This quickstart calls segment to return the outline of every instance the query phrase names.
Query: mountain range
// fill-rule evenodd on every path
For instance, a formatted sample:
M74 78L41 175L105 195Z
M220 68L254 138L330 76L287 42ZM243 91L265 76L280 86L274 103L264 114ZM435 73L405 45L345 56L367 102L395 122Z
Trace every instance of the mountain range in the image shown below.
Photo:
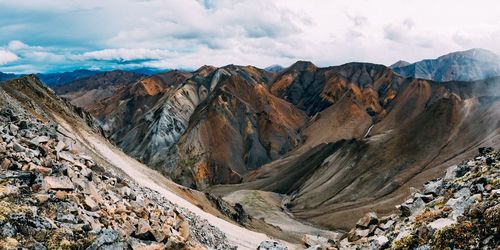
M451 80L464 81L478 80L498 76L500 73L500 57L490 51L482 49L472 49L466 51L456 52L444 55L436 59L429 59L420 61L412 64L402 61L395 63L391 67L395 72L404 76L418 78L440 81L453 81Z
M344 237L363 236L365 231L343 234L359 224L359 219L369 212L385 215L393 214L396 204L415 204L414 189L442 176L449 167L475 156L478 147L500 147L500 76L498 56L484 50L473 49L411 64L401 61L389 67L377 64L355 62L336 66L319 67L308 61L299 61L286 68L262 69L252 66L227 65L222 67L204 66L192 72L174 70L151 75L119 70L97 73L52 86L54 92L43 86L34 75L8 81L2 88L22 103L23 108L42 121L53 121L72 131L85 148L114 166L134 173L147 172L145 183L160 178L170 191L216 215L292 243L312 246L324 239L330 239L337 243ZM108 140L135 159L120 160L122 156L113 158L105 154L118 151ZM368 228L366 236L374 234L375 228ZM374 224L369 217L366 226ZM155 177L159 171L164 177ZM232 236L230 230L222 230Z
M382 65L363 63L353 63L323 68L306 61L300 61L277 73L248 66L229 65L219 68L205 66L191 73L173 71L132 81L121 81L109 86L119 85L109 89L105 83L81 89L81 79L55 90L86 110L99 120L107 136L128 154L186 186L228 196L236 190L256 190L289 196L287 207L295 217L329 228L348 228L363 214L376 206L378 211L386 212L408 195L408 187L421 184L441 173L444 167L472 154L477 146L494 143L498 140L499 78L495 77L476 81L454 81L442 82L402 76L395 70ZM484 55L465 50L462 57L457 53L441 57L440 62L449 57L469 61L470 56ZM95 102L82 103L81 96L92 95Z

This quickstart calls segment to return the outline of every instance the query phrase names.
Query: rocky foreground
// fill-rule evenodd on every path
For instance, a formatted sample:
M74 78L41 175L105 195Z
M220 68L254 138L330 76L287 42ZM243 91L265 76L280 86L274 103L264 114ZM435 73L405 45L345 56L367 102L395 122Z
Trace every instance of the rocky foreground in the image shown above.
M0 89L0 249L85 249L231 249L224 234L219 230L190 212L173 204L154 191L139 186L129 179L99 165L90 157L61 141L62 134L57 125L50 121L42 123L25 110L22 106Z
M427 182L420 190L415 189L410 198L398 207L398 213L383 217L378 217L376 213L368 213L356 223L356 227L343 236L343 240L335 241L322 238L310 239L309 249L417 249L421 250L434 249L500 249L500 152L488 147L479 149L480 154L472 160L465 161L460 164L449 167L444 177ZM277 242L262 242L260 249L268 249L279 250L288 248L277 243Z

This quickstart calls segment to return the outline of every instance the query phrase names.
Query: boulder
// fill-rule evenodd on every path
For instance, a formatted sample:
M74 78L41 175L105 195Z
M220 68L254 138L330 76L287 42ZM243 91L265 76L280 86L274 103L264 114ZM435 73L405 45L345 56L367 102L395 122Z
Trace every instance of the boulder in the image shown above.
M44 183L48 189L57 190L73 190L74 186L70 179L66 176L61 176L57 177L51 176L48 176L44 177Z
M117 231L109 229L104 229L106 230L102 230L95 240L92 243L86 250L95 250L100 249L101 246L106 245L104 244L109 245L117 241L119 237L119 233Z
M437 195L441 194L441 193L443 182L442 180L436 180L438 181L433 181L427 182L424 186L423 190L424 194L428 194Z

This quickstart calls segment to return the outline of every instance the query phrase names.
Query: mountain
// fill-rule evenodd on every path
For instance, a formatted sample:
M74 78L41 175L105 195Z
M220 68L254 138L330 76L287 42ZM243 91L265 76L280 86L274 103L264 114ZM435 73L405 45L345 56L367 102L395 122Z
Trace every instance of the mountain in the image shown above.
M61 249L65 248L92 249L232 249L237 247L243 249L255 249L263 241L270 240L267 235L249 230L242 226L264 231L276 237L287 238L285 234L259 220L253 220L239 207L235 207L200 192L176 185L166 178L126 155L102 137L100 128L89 114L55 95L53 91L41 83L34 74L10 80L0 86L0 188L2 195L0 199L0 249L13 249L23 247L41 249ZM283 242L289 246L295 245Z
M66 84L66 83L74 81L78 79L84 78L95 75L101 73L101 71L87 70L76 70L69 72L51 73L43 74L41 73L36 76L44 83L48 86L52 87Z
M500 57L492 52L484 49L471 49L471 50L456 52L445 55L435 59L429 59L421 61L408 65L404 65L396 67L391 66L395 72L404 76L409 77L420 78L438 81L450 81L454 80L459 81L467 81L484 79L497 76L500 76Z
M442 82L404 77L385 66L367 63L353 63L323 68L306 61L299 61L277 74L253 67L230 65L220 68L205 66L193 72L168 72L163 75L143 78L132 84L124 84L122 90L101 101L104 108L93 109L94 105L81 106L97 117L111 140L130 155L186 186L214 193L234 203L243 204L246 211L257 211L252 201L256 195L261 196L266 208L280 208L251 215L290 229L281 221L289 215L327 229L349 229L366 212L374 210L382 214L387 214L407 197L410 187L418 186L440 174L446 167L472 155L475 148L482 146L499 146L499 78L471 81L456 81ZM83 92L92 93L99 89L94 88Z
M398 61L390 66L388 67L392 69L404 67L409 65L412 64L406 61L401 60L399 61Z
M4 73L0 72L0 82L4 81L17 77L17 75L8 73Z
M280 65L272 65L265 68L265 70L269 72L276 73L278 73L284 69L285 68Z
M95 75L74 80L63 85L54 86L54 89L57 94L70 99L74 105L82 107L87 107L91 106L100 110L100 102L109 97L114 95L127 85L133 83L143 77L144 75L127 71L119 70L114 70L114 71L99 73Z

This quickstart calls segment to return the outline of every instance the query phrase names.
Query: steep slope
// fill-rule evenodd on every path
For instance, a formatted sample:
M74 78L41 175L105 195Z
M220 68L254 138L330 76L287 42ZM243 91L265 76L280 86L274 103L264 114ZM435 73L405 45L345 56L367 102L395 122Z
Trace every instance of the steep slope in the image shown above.
M190 171L191 177L180 182L188 185L191 178L199 189L213 184L222 183L235 183L240 181L241 176L249 171L275 159L299 145L301 141L299 130L305 123L305 115L288 103L270 94L263 83L245 81L241 76L233 75L219 83L209 96L203 106L197 109L191 118L190 125L179 141L176 148L179 155L180 171Z
M228 243L246 249L255 249L260 242L267 239L266 235L253 232L224 220L225 216L211 207L211 202L201 193L178 186L159 174L127 156L101 137L97 128L91 128L86 124L94 124L92 119L83 112L75 113L77 109L62 99L55 96L51 90L42 85L34 76L30 76L12 80L1 86L0 91L1 114L19 125L18 136L29 136L29 129L32 136L47 130L57 134L57 139L63 147L58 146L54 147L61 152L57 160L73 168L74 160L87 159L98 164L100 173L96 171L95 176L101 176L102 170L107 176L105 180L118 180L110 183L128 183L133 190L139 196L146 195L151 203L148 209L153 209L158 206L166 208L174 206L184 219L189 221L188 230L175 227L175 229L191 235L188 244L200 244L205 247L215 248L223 246ZM100 216L101 223L108 219L108 215L115 205L110 203L117 197L113 197L108 200L98 203L99 207L108 204L107 212ZM146 233L142 236L132 235L133 241L148 239L148 225L139 223L141 228L136 231ZM12 150L12 135L2 136L1 146L5 146L3 140L7 140L7 149ZM114 191L114 187L99 185L99 192L105 189L106 195ZM114 244L115 240L103 242L98 236L95 244ZM122 223L115 222L108 226L110 230L122 226ZM66 175L66 172L56 172L54 177L67 179L58 175ZM119 232L120 239L128 239L126 235ZM97 231L98 235L106 235L108 231ZM29 119L28 123L19 119ZM15 161L25 161L16 157ZM86 201L85 206L89 206L90 201ZM240 235L246 235L245 239L241 239ZM50 199L50 203L59 201ZM28 140L21 140L24 145ZM9 124L8 129L15 128ZM34 129L37 127L45 127L42 129ZM70 239L78 239L81 235ZM31 144L22 147L32 147ZM225 234L220 234L219 228ZM154 232L153 237L159 236ZM227 241L223 238L226 233ZM24 200L19 200L15 202L24 202ZM10 153L7 157L13 157Z
M381 213L387 213L408 194L409 187L419 185L443 171L443 167L471 155L475 147L482 145L498 146L500 142L500 100L498 90L500 79L495 78L483 81L437 83L421 80L414 80L394 99L392 107L385 118L376 122L368 137L359 134L352 139L336 141L341 138L332 139L331 144L319 144L315 141L313 148L300 148L291 153L289 157L271 163L253 172L244 178L246 183L228 188L233 191L237 189L260 189L290 195L288 209L298 218L305 219L320 225L337 228L348 228L367 211L374 210ZM211 190L223 194L227 192L226 187L219 187ZM332 132L335 136L336 131L323 132L325 138ZM306 138L305 145L309 145ZM309 126L314 129L314 124Z
M409 77L420 78L439 81L450 81L454 80L465 81L479 80L497 76L500 76L500 57L492 52L484 49L471 49L471 50L456 52L444 55L436 59L430 59L424 60L408 65L393 67L391 66L395 72L404 76Z

